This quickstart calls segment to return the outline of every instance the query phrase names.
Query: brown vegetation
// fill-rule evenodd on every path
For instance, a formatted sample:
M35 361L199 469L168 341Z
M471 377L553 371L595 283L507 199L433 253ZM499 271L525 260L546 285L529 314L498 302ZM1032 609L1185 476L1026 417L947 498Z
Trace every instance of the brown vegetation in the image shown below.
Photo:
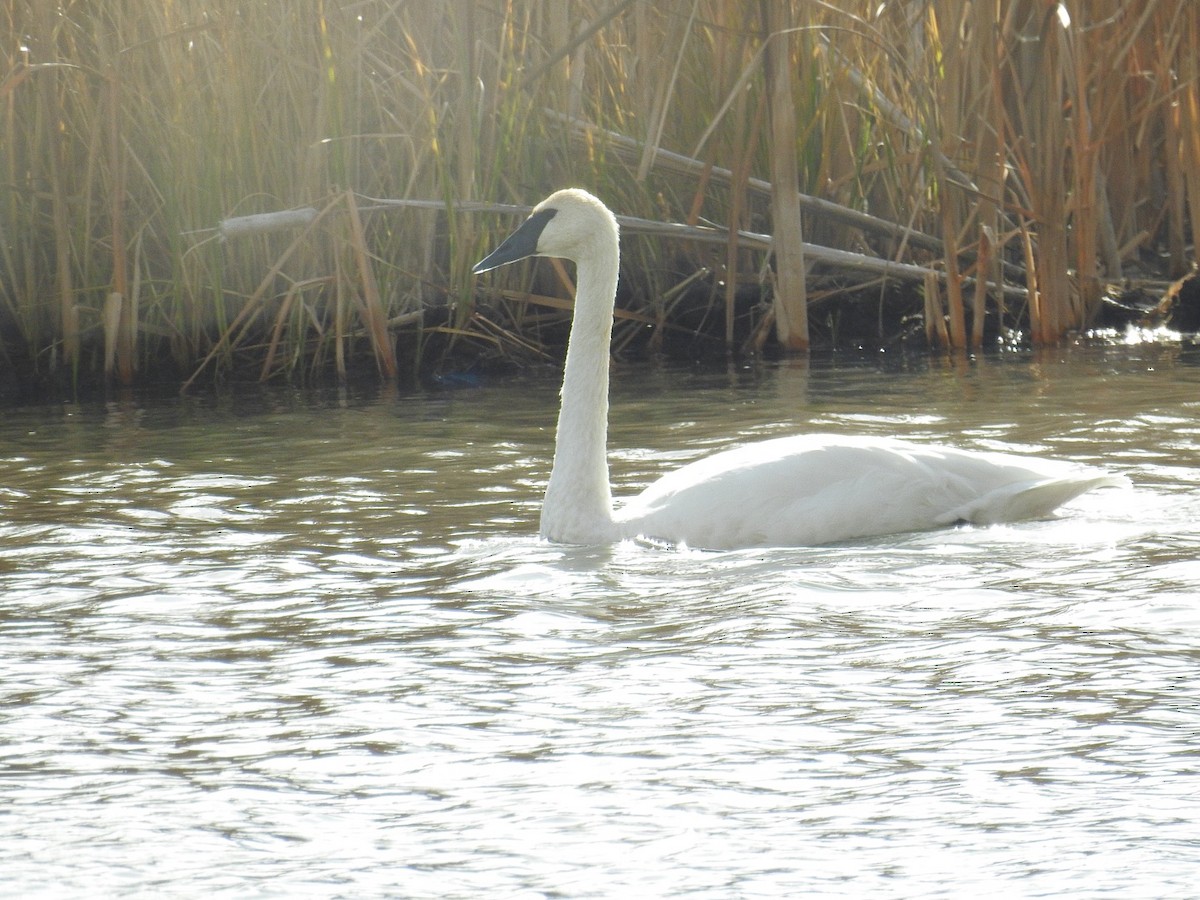
M704 332L714 348L761 348L774 327L787 348L834 339L854 304L889 322L914 313L930 340L962 348L999 337L1049 344L1090 323L1110 286L1131 277L1180 278L1191 265L1191 225L1200 201L1200 12L1193 0L880 0L722 2L718 0L554 0L409 3L392 0L166 0L162 3L14 0L0 15L0 364L20 379L110 377L126 384L164 370L180 381L248 368L265 378L374 366L387 377L436 364L447 348L478 358L552 358L562 330L563 269L520 267L476 285L468 269L515 220L489 204L529 204L562 184L585 185L630 217L617 348Z

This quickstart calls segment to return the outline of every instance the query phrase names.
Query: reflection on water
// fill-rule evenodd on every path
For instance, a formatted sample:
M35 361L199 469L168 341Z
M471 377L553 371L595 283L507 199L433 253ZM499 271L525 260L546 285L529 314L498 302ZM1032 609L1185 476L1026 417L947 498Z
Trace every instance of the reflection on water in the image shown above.
M552 378L523 379L464 392L412 397L277 391L215 399L11 409L0 426L0 792L0 891L10 895L527 896L1192 896L1200 861L1200 691L1198 370L1175 350L1144 347L906 368L830 363L725 373L618 371L613 383L613 465L618 494L636 489L665 468L734 440L807 429L880 433L1068 457L1129 473L1136 490L1089 493L1051 521L883 538L844 546L711 554L642 547L574 548L543 544L533 535L549 457L556 388Z

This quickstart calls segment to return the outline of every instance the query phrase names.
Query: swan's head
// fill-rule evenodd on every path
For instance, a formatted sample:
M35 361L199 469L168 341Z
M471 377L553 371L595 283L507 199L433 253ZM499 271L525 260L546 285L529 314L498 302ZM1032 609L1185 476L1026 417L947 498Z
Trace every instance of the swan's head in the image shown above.
M598 254L599 249L609 246L615 247L618 239L618 225L611 211L598 199L582 189L571 188L557 191L537 205L528 218L488 256L473 267L473 273L478 274L530 256L545 256L565 258L576 262Z

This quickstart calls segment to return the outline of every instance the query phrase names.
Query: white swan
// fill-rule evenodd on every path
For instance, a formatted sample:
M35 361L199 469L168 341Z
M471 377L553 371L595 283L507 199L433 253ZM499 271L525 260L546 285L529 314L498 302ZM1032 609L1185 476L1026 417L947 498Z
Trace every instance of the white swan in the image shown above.
M807 435L761 441L709 456L669 473L614 511L607 458L609 352L619 263L619 232L615 216L597 198L578 188L552 193L496 250L473 267L477 274L532 255L572 259L577 264L577 294L565 365L553 465L541 512L541 535L551 541L594 545L638 536L707 549L818 544L883 534L916 531L959 523L991 524L1045 516L1064 502L1094 487L1128 483L1123 477L1057 462L915 444L887 438Z

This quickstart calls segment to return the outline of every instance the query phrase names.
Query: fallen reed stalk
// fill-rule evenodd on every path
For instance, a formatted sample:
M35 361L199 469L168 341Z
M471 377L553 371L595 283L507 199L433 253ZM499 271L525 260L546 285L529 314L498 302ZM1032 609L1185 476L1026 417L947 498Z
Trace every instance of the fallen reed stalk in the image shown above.
M811 215L824 217L848 226L897 240L903 240L937 254L944 252L944 245L939 238L822 198L800 193L798 201L802 211ZM642 144L635 139L584 121L544 109L545 115L552 120L568 125L576 138L588 142L601 140L618 154L624 156L642 153ZM662 148L656 148L653 156L655 166L666 171L708 178L728 184L736 184L738 180L734 170L714 165ZM770 180L751 176L745 179L747 188L762 197L769 197L775 192Z

